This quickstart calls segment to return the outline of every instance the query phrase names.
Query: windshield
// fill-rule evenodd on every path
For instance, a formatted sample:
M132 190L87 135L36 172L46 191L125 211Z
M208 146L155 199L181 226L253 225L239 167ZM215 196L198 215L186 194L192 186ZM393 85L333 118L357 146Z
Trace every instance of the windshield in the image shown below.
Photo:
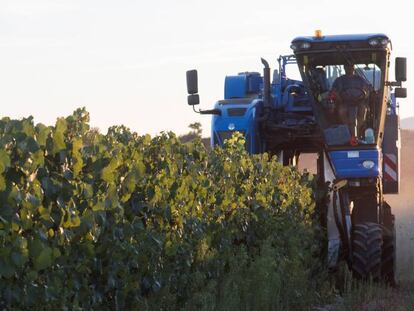
M383 90L385 79L385 61L386 55L375 52L350 52L337 51L333 52L317 53L297 56L300 71L313 96L315 114L323 130L326 144L334 146L347 145L354 146L364 144L373 144L377 143L379 123L381 119Z
M368 83L372 86L375 91L379 91L381 83L381 69L375 64L355 64L355 74L367 80ZM327 84L329 89L331 89L334 82L337 78L345 74L344 65L326 65L325 68L325 72Z

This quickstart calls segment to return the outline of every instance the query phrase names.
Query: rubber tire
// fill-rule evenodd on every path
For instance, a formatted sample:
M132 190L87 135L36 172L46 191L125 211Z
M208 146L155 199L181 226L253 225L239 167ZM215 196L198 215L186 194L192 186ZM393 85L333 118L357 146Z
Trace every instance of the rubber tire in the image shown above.
M396 280L395 276L396 268L396 237L394 223L392 230L383 227L383 235L382 258L382 268L381 266L382 279L387 283L392 286L396 286Z
M383 229L378 223L366 222L364 223L353 225L352 238L352 256L351 258L352 270L355 277L366 280L371 279L377 281L381 278L383 236L382 235Z

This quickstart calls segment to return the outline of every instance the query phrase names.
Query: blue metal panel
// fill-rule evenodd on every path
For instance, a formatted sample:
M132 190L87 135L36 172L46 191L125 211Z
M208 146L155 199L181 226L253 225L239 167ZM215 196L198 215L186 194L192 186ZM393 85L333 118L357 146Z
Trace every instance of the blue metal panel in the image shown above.
M217 143L222 146L223 141L220 141L219 132L236 131L244 132L247 139L246 144L248 152L252 154L259 153L260 151L260 139L258 135L257 109L262 105L262 99L252 99L251 104L238 104L236 103L223 105L219 103L215 104L215 108L224 111L221 116L213 115L211 126L212 134L211 132L212 141L211 139L212 144ZM247 108L246 113L242 116L228 116L227 110L232 108Z
M291 41L293 42L299 41L316 42L328 42L349 41L366 41L372 38L376 38L381 37L388 38L388 36L382 33L377 33L373 34L351 34L337 35L333 35L323 36L320 38L309 36L296 37L296 38Z
M329 157L335 171L336 178L369 178L376 177L380 176L381 172L380 159L380 152L376 149L371 150L360 150L338 151L333 151L329 152ZM363 161L369 160L374 162L373 168L369 169L363 167Z
M395 94L395 92L391 92L389 96L389 109L392 111L386 112L393 115L397 115L398 114L397 109L397 104Z
M260 73L253 72L246 73L247 76L248 74L248 78L247 93L253 94L251 93L258 93L260 92L260 88L263 83L263 79L260 74Z
M283 107L282 102L282 97L281 86L280 82L277 84L271 84L271 95L272 103L273 107L278 109Z
M263 78L259 75L261 73L251 72L240 73L240 74L236 76L226 76L225 81L225 99L237 98L241 98L249 96L251 94L257 94L260 92L260 88L263 82Z
M247 96L247 76L243 75L239 75L237 76L226 76L225 81L225 99L238 98L242 98Z

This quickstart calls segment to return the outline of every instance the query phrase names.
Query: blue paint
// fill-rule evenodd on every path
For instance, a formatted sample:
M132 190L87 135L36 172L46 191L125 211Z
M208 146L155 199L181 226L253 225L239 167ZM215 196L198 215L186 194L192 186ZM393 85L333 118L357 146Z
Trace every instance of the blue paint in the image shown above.
M380 176L381 172L380 157L380 151L377 149L370 150L360 150L338 151L333 151L329 152L329 156L337 178L365 178L376 177ZM367 160L374 161L374 167L371 169L364 168L362 163ZM359 155L356 157L356 153Z
M259 93L262 82L263 84L263 80L259 73L251 72L249 73L242 73L236 76L227 76L225 79L225 91L224 98L226 99L239 98L243 98L247 97L252 94L256 94Z
M378 38L384 38L388 39L388 36L384 34L380 33L376 33L374 34L357 34L333 35L323 36L320 38L315 37L311 36L305 36L297 37L292 40L292 43L301 41L301 42L305 41L306 42L338 42L361 41L368 41L369 39Z
M253 99L247 103L237 103L237 99L230 104L227 103L217 102L214 109L219 109L223 112L221 116L213 115L211 126L212 132L211 141L212 147L216 144L221 145L225 142L220 139L220 132L237 131L245 133L246 141L246 149L251 154L256 154L261 152L260 148L258 132L258 119L257 121L258 112L261 108L263 103L261 99ZM243 116L229 116L228 111L230 109L236 109L238 108L247 110Z

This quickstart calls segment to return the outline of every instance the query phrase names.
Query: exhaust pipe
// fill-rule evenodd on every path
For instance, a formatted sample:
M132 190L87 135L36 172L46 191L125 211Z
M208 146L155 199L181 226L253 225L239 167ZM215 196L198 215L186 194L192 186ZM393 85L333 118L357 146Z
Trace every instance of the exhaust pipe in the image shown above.
M261 61L264 66L263 73L263 98L264 106L265 108L269 108L271 107L270 90L270 68L268 63L265 59L261 58Z

